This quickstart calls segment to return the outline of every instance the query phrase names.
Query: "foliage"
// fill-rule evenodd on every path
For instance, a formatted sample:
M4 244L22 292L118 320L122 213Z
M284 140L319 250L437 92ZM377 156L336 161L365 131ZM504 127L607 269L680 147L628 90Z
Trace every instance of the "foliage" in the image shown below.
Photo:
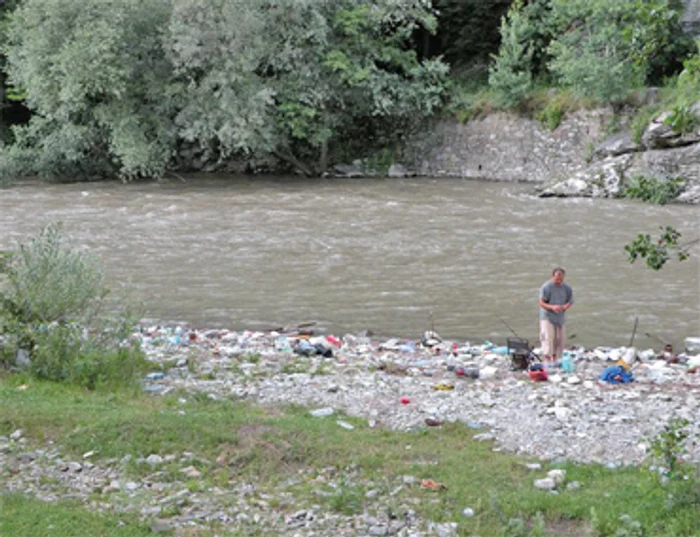
M620 29L625 18L633 7L630 0L611 2L604 0L553 0L553 8L552 15L557 27L556 35L549 47L552 58L549 67L552 73L561 84L570 87L580 96L589 96L602 101L621 99L629 89L641 85L643 80L642 67L631 59L631 51Z
M45 324L75 321L89 322L90 318L98 311L108 291L104 284L104 277L100 270L96 259L88 253L76 250L67 243L60 224L51 224L41 230L39 235L20 245L16 254L10 261L6 269L8 285L8 290L4 297L5 306L20 322Z
M509 10L508 15L502 19L501 28L501 43L498 55L493 57L494 61L489 70L489 84L498 93L500 105L507 107L512 107L520 103L531 88L533 79L532 66L533 49L527 38L529 34L529 26L527 18L524 13L522 0L516 0Z
M664 123L670 126L674 132L684 134L694 132L700 123L700 118L695 115L688 105L679 104L673 107L669 115L665 120Z
M683 178L672 178L668 179L656 178L639 175L634 177L630 183L626 185L622 193L623 197L644 201L660 205L664 205L675 198L681 193L684 182Z
M661 233L658 239L653 240L649 234L638 234L637 238L625 246L625 250L628 254L629 263L633 263L639 258L645 259L647 267L656 270L660 270L671 257L675 254L680 262L688 259L689 255L687 250L691 243L686 245L682 245L678 244L681 234L674 228L670 226L660 226Z
M135 322L134 314L124 307L111 315L103 311L108 290L104 283L104 276L95 258L88 253L79 251L66 242L59 224L52 224L43 229L38 236L20 244L18 249L3 265L4 284L0 298L0 329L3 334L0 360L7 365L13 365L18 351L29 352L31 372L40 378L74 383L90 389L105 385L121 385L130 383L144 367L143 354L135 347L122 345Z
M435 0L433 4L437 10L438 30L436 37L440 53L452 67L454 71L461 73L472 67L481 63L487 63L490 55L498 50L500 40L499 25L501 19L507 12L513 0Z
M1 174L37 174L47 179L73 179L98 178L117 174L125 179L161 176L170 159L175 135L169 81L172 73L160 43L161 28L168 24L169 2L118 0L106 3L96 0L25 0L14 13L7 31L8 72L11 84L25 93L27 106L35 113L28 125L14 128L15 150L4 157L0 169Z
M12 18L7 33L8 70L11 82L35 114L28 125L14 128L15 144L0 160L0 180L35 173L47 179L90 179L117 175L126 180L144 177L162 177L182 144L202 148L204 161L215 162L233 156L246 159L273 157L309 175L325 171L334 148L340 152L371 139L382 148L412 132L421 119L433 113L443 103L448 66L438 59L422 61L408 45L416 30L435 31L436 20L424 1L415 0L383 0L370 4L357 0L330 2L279 0L194 1L118 0L106 4L99 0L24 0Z
M557 102L552 102L548 105L537 114L537 119L551 131L555 130L559 125L564 115L564 112L561 106Z
M651 459L655 462L662 465L663 474L670 479L682 479L687 477L688 465L682 465L688 452L688 445L690 437L689 427L690 423L687 419L679 418L673 418L668 423L655 437L651 438L649 443Z
M433 113L443 102L447 66L439 60L419 61L415 52L405 47L413 32L421 28L431 31L435 29L435 19L422 3L410 0L374 2L370 5L352 0L324 3L291 0L219 2L181 0L175 4L167 45L173 65L184 88L183 105L177 119L185 140L199 142L204 148L215 148L224 156L234 153L251 154L272 154L307 174L323 173L334 144L369 133L373 134L384 125L392 125L382 133L396 139L404 136L424 117Z

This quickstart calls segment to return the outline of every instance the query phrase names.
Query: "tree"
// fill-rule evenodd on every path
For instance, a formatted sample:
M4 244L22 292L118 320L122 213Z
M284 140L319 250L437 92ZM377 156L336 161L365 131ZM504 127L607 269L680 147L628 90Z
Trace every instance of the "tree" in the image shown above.
M27 174L38 174L47 179L82 179L118 175L125 179L161 176L171 157L175 137L173 101L169 98L171 71L160 42L160 29L167 25L170 9L168 2L154 1L115 0L108 2L96 0L24 0L12 16L7 31L7 69L11 84L24 92L27 106L35 113L28 125L14 128L15 142L0 159L0 179Z
M613 2L606 0L552 0L552 19L556 29L554 38L549 48L552 58L548 67L562 85L570 87L582 97L590 97L603 101L613 101L622 99L628 91L644 84L655 66L671 63L677 65L677 59L672 57L677 51L671 42L683 42L679 21L679 14L682 4L676 0L620 0Z
M308 175L325 172L334 144L338 150L350 133L369 132L383 125L392 125L396 137L439 107L444 95L447 66L438 59L420 62L415 51L406 46L416 28L435 29L435 20L423 2L416 0L381 0L369 3L358 0L339 0L335 2L318 2L310 0L236 0L232 1L176 0L168 35L167 49L183 89L182 108L177 119L183 137L225 157L231 154L250 155L270 154Z

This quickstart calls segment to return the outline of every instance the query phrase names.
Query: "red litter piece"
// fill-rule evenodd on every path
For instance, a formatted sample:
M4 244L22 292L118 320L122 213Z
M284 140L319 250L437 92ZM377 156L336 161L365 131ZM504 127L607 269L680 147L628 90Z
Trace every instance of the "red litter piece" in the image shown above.
M406 405L410 403L410 399L407 397L401 397L400 402L401 404Z

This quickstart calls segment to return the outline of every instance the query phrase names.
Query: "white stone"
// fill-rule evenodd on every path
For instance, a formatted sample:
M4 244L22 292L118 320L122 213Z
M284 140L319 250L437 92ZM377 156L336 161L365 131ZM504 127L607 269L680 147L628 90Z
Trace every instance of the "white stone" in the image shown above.
M552 490L556 488L556 482L551 478L545 478L543 479L535 480L534 484L535 488L546 490Z
M467 507L462 512L463 516L470 518L475 516L475 512L473 508Z
M566 479L566 471L562 469L553 469L548 472L548 477L552 479L557 485L564 483Z
M158 465L163 463L163 458L160 456L156 454L152 454L145 459L145 462L151 465Z
M569 376L567 380L568 384L575 385L581 384L582 381L581 380L577 375L571 375L573 376Z

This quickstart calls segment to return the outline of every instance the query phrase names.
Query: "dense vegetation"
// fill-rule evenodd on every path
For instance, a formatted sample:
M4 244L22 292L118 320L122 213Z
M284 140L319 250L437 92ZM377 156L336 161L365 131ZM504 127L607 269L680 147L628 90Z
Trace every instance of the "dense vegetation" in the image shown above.
M334 2L283 0L190 1L4 0L0 32L0 107L4 121L0 133L6 144L0 155L0 181L30 174L53 180L83 180L118 176L125 180L160 177L172 170L211 169L233 160L250 170L283 169L313 175L325 172L331 164L373 154L391 154L426 118L439 112L467 119L482 109L503 108L536 113L546 124L554 127L569 108L606 102L621 108L644 85L663 85L665 102L674 112L674 124L681 130L694 122L690 109L698 92L697 49L680 27L682 0L464 0L341 0Z

